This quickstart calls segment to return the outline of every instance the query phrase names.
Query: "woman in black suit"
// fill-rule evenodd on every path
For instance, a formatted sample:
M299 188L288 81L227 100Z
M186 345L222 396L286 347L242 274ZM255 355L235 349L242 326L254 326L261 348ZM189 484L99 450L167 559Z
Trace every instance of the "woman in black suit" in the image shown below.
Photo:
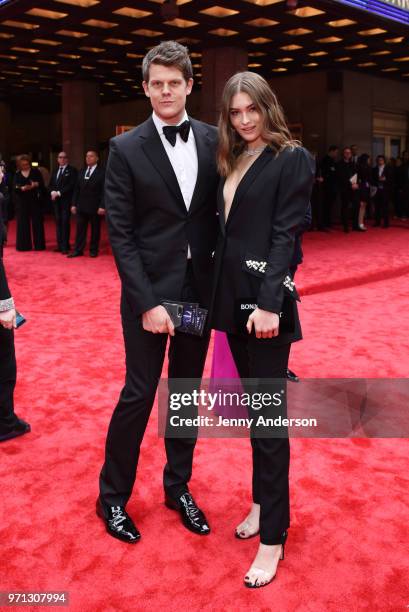
M219 129L218 167L222 177L218 193L218 204L221 233L216 252L215 289L213 299L213 328L227 332L228 340L240 377L258 379L261 384L267 384L266 379L276 379L279 389L285 390L286 373L291 343L302 338L296 303L297 293L289 273L294 247L294 232L302 223L309 204L315 169L312 156L291 138L281 107L266 81L252 71L235 74L227 83L223 95ZM271 429L262 431L252 426L251 435L253 462L253 505L247 517L236 529L236 538L247 539L260 533L260 545L254 561L244 579L244 584L252 588L264 586L274 578L279 560L283 555L289 521L289 442L286 429L274 438ZM285 415L285 394L281 395L281 414Z
M17 224L16 249L19 251L27 251L32 249L32 244L34 241L34 250L45 250L45 242L42 195L44 191L44 184L42 176L39 170L31 166L30 158L26 155L22 155L17 158L18 170L15 175L13 185L15 196Z

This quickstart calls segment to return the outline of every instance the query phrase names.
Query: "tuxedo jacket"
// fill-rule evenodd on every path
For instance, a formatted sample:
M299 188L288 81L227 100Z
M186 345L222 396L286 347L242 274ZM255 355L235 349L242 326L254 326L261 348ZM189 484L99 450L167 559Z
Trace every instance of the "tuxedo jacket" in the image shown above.
M386 196L389 196L392 189L392 169L386 165L383 167L383 171L382 175L385 177L385 181L379 181L379 171L376 165L372 170L372 177L371 184L379 189L383 191Z
M50 181L48 188L49 194L52 191L59 191L62 195L54 201L58 204L71 206L73 201L73 195L76 187L78 174L76 168L70 165L66 165L63 173L57 181L57 176L59 171L59 167L53 172Z
M105 208L104 199L104 190L105 170L99 165L97 165L89 179L85 179L87 168L83 168L78 174L76 185L73 196L73 205L77 207L78 211L90 214L96 214L99 208Z
M158 305L164 300L180 300L187 265L188 245L190 246L193 271L201 305L206 307L210 300L212 284L213 260L217 233L216 196L218 178L215 160L217 141L217 128L190 118L197 149L198 163L198 175L190 206L187 210L176 176L153 120L149 118L146 122L128 132L113 138L110 143L110 150L106 173L105 200L110 241L122 283L121 311L123 316L136 316Z
M237 187L228 217L225 222L225 205L223 193L225 179L221 179L218 191L218 205L220 225L220 236L216 250L215 289L212 302L213 326L217 329L234 333L238 331L236 321L238 302L251 299L261 309L277 313L281 312L285 295L290 296L295 324L294 334L281 334L272 340L278 342L287 342L301 338L296 302L297 293L289 275L289 268L293 259L295 234L302 225L307 213L315 174L314 159L304 148L299 147L294 149L286 148L276 156L271 148L266 148L246 173Z
M357 171L355 164L352 161L348 162L342 160L337 163L337 174L338 186L341 196L345 197L349 197L353 194L352 185L350 179Z
M4 266L2 258L0 258L0 301L6 300L10 298L11 296L7 282Z

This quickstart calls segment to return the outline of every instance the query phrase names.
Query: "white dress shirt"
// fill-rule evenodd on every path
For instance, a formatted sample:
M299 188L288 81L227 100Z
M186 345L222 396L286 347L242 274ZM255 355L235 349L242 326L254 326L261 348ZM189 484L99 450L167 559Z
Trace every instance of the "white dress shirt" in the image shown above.
M88 165L87 168L85 172L84 178L87 180L91 177L94 171L97 166L97 164L94 165L90 167ZM90 171L89 176L86 176L86 175L90 169Z

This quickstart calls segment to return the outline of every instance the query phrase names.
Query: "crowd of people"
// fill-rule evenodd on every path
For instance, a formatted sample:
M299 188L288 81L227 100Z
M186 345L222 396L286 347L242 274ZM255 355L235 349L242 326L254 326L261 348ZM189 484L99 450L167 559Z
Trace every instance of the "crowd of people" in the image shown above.
M384 155L377 155L374 166L371 157L367 153L359 154L357 145L345 146L339 159L339 148L334 145L329 147L327 154L320 160L316 157L316 174L312 197L312 229L327 231L333 226L336 212L339 206L341 220L344 232L349 232L352 223L352 229L356 231L367 231L366 221L371 220L374 226L388 228L390 224L390 216L403 220L409 219L409 151L404 151L400 157L387 160Z

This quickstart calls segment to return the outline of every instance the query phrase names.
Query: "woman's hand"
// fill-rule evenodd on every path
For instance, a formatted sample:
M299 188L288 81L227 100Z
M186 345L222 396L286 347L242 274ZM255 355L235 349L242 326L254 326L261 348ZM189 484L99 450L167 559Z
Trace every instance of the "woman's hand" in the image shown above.
M246 326L249 334L250 334L254 325L255 334L257 338L271 338L279 335L279 315L271 312L256 308L251 315L250 315Z
M5 329L9 329L16 328L16 312L14 308L4 312L0 312L0 325L2 325Z

